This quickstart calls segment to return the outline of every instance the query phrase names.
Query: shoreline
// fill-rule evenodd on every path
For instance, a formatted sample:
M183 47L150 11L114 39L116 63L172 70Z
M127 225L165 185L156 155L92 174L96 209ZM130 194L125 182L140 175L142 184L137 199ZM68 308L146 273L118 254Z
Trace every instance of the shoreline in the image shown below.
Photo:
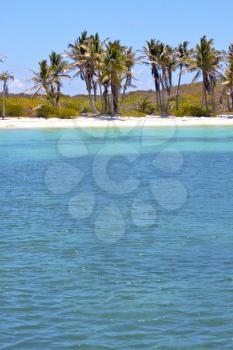
M135 127L166 127L203 126L233 126L233 116L228 116L206 117L167 117L167 118L155 116L137 117L119 117L121 116L113 117L79 117L72 119L67 119L51 118L47 119L41 118L19 117L8 117L4 120L0 120L0 130L19 129L51 129L74 128L85 128L126 127L130 128Z

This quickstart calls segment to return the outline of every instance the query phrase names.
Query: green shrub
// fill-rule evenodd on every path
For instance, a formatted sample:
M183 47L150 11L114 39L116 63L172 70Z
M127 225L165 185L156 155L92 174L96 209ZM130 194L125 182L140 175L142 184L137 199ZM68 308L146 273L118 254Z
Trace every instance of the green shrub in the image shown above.
M80 113L85 114L89 112L91 110L86 106L82 106L81 110L80 108Z
M22 105L14 104L9 104L11 105L6 105L6 115L9 116L14 116L18 117L19 116L24 116L25 114L25 113L24 109Z
M50 105L44 105L38 109L37 112L37 116L39 117L50 118L48 117L66 118L71 118L77 115L77 110L73 108L65 107L59 108L55 108Z
M136 110L137 110L142 113L148 114L150 115L154 113L156 108L155 107L149 99L150 98L146 97L142 99L139 99L136 106Z
M179 110L175 112L175 115L179 117L186 116L203 117L211 116L210 115L210 113L207 113L207 111L201 107L196 105L182 105Z

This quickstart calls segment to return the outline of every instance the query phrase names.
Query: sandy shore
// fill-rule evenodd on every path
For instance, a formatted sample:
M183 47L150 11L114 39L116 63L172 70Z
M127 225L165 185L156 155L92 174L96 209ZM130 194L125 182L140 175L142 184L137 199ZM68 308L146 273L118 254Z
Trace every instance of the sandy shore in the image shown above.
M79 117L75 119L63 119L53 118L49 119L37 118L7 118L3 120L0 120L0 129L32 129L55 128L90 128L103 127L101 128L110 127L159 127L170 126L174 127L179 126L233 126L233 116L205 117L174 117L164 118L152 116L142 117L138 118L134 117Z

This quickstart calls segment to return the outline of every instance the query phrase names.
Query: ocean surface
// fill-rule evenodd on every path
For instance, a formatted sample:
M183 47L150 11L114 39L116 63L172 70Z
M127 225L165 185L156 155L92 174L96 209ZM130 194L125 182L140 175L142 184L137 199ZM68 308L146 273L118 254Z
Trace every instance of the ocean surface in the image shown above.
M153 349L176 350L233 349L233 127L194 127L173 128L156 128L65 130L9 130L0 132L0 350L77 350L120 350Z

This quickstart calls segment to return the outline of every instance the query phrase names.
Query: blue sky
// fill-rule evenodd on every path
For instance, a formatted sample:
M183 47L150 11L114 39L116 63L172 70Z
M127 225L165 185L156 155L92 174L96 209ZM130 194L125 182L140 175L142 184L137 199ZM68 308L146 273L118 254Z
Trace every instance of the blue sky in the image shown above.
M9 70L16 76L15 84L10 89L15 92L24 91L28 85L27 79L31 76L30 70L36 70L38 61L47 57L52 50L63 52L69 42L73 42L76 37L85 29L92 33L98 31L102 38L120 39L123 43L140 50L146 41L152 38L156 38L175 46L181 41L188 40L193 46L204 33L209 37L214 38L216 47L220 49L227 49L228 45L233 39L232 22L233 0L226 0L222 2L211 0L197 0L193 1L177 0L146 0L142 1L128 0L119 0L115 1L99 0L82 1L76 0L42 0L38 1L28 0L10 0L1 2L0 21L0 30L1 34L0 53L7 57L6 63L0 66L0 70ZM153 86L148 68L143 66L138 66L135 73L140 80L136 82L139 89L147 89ZM71 94L84 92L84 88L80 80L74 80L64 86L64 92ZM185 82L191 79L187 76Z

